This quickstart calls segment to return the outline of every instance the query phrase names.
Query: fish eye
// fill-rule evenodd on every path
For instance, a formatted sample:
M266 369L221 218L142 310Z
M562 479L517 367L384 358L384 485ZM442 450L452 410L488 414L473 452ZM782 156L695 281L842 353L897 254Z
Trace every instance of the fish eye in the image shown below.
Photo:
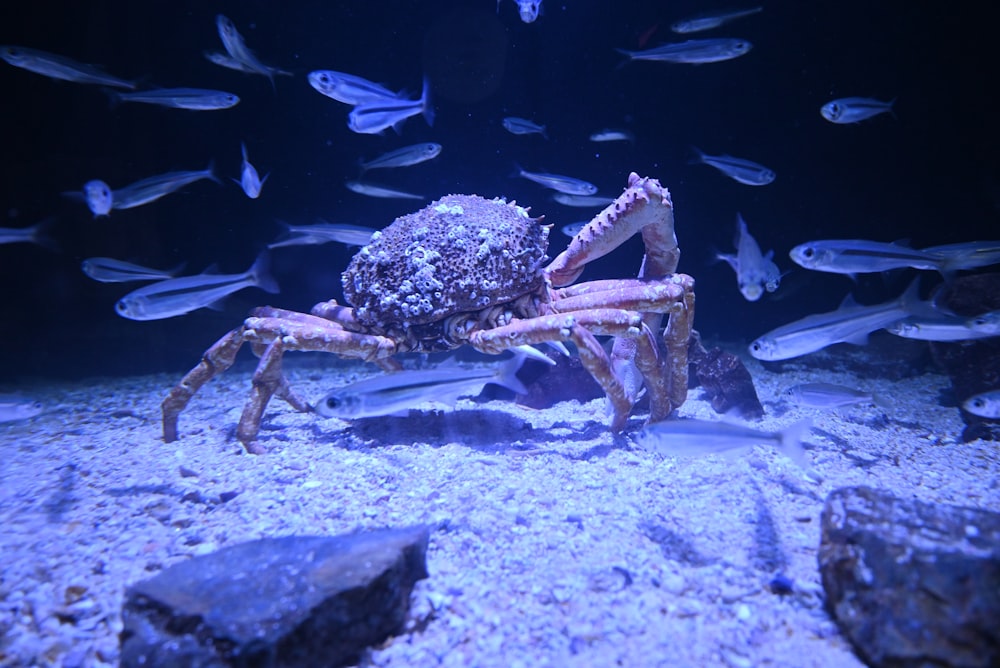
M324 402L325 406L330 409L334 409L338 408L341 404L340 400L336 397L327 397Z
M806 259L812 259L815 255L815 250L811 247L807 247L802 249L802 257Z
M124 300L120 300L115 304L115 308L118 313L123 314L127 312L127 305Z
M985 407L985 402L982 398L977 398L970 402L970 405L974 408L980 409Z

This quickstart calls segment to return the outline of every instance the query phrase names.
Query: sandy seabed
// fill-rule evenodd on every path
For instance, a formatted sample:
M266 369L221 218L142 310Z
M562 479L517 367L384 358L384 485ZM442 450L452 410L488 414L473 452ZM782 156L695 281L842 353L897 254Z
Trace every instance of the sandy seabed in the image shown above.
M116 666L124 589L180 561L243 541L283 535L334 535L362 529L424 524L433 527L427 557L430 576L415 587L406 631L365 656L362 666L430 666L861 666L825 610L816 564L823 500L836 487L868 484L903 497L996 510L1000 507L1000 451L994 442L959 443L962 426L958 411L938 403L948 379L933 372L893 383L810 369L808 357L776 373L746 359L767 415L753 426L776 431L808 416L815 422L806 450L819 483L774 449L760 445L731 455L679 460L638 449L629 438L643 423L635 416L619 437L608 432L603 399L534 410L503 401L461 400L455 409L349 422L296 413L281 401L270 404L259 439L269 454L248 456L233 436L253 367L242 363L205 387L180 419L181 440L166 445L161 438L159 402L180 376L165 375L40 384L15 389L46 404L47 412L28 421L0 425L0 666ZM892 407L858 406L834 412L800 408L778 399L787 386L820 380L863 388L891 398ZM341 364L326 357L297 356L286 364L292 385L309 399L376 371L375 366ZM693 389L679 415L718 419L699 389ZM775 594L768 585L779 574L794 581L792 594Z

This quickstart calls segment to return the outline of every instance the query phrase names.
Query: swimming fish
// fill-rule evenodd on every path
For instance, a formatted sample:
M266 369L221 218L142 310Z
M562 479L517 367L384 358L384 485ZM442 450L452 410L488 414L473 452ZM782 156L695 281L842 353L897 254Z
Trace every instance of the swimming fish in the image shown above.
M739 290L747 301L757 301L765 291L774 292L780 283L781 273L773 261L773 251L768 251L766 255L762 254L759 246L749 232L746 224L741 215L737 213L737 224L738 228L736 240L737 251L736 255L728 254L717 254L717 258L726 261L736 273Z
M656 47L639 51L615 49L620 53L628 57L629 61L640 60L688 64L700 64L718 62L734 59L747 54L752 48L752 44L748 40L733 38L718 38L712 39L689 40L684 42L666 44Z
M174 108L199 111L228 109L239 103L240 99L237 95L223 91L207 89L189 88L162 88L130 93L124 93L110 90L106 91L113 102L136 102Z
M171 270L158 270L135 264L107 257L93 257L84 260L81 264L82 271L88 276L94 280L105 283L111 283L152 280L161 280L174 277L183 268L183 264Z
M279 293L279 287L270 274L268 257L266 252L259 255L250 269L240 274L204 274L167 279L139 289L126 295L116 303L115 309L120 316L134 320L151 320L168 318L186 314L194 310L214 305L231 294L247 287L258 287L270 293Z
M565 206L577 207L582 208L603 207L613 202L614 198L592 195L578 195L559 192L552 195L553 200Z
M349 246L363 246L369 243L372 235L377 229L358 225L329 223L322 222L312 225L294 226L282 223L290 236L286 239L269 244L267 248L272 248L296 245L318 245L333 241L343 243Z
M425 370L402 371L391 373L360 381L333 391L319 400L313 408L322 417L356 418L383 416L416 407L430 401L454 404L460 397L478 395L486 384L498 384L520 394L526 394L527 390L515 375L526 356L517 353L513 358L489 368L464 368L457 366L448 366Z
M260 195L262 186L266 181L270 174L266 174L262 180L255 167L249 162L247 150L245 144L241 142L242 161L241 170L241 180L232 179L240 185L247 196L252 199L257 199Z
M976 323L982 323L983 321L945 313L933 313L929 315L909 315L885 327L886 331L901 337L919 340L934 341L962 341L993 337L1000 333Z
M146 178L113 191L103 180L90 180L83 188L83 197L95 217L107 216L112 209L130 209L157 200L191 183L204 179L209 179L218 182L211 162L205 170L175 171Z
M797 384L786 389L781 396L797 405L812 408L827 409L866 403L873 403L880 406L886 406L885 400L880 396L857 389L835 384L820 382Z
M28 227L20 228L14 228L0 227L0 245L16 243L32 243L54 249L54 245L51 239L48 238L46 231L54 219L49 218Z
M530 120L517 117L510 116L504 118L502 122L504 128L509 132L516 135L539 134L543 136L543 138L548 139L546 131L546 126L537 124Z
M849 97L833 100L822 105L820 112L825 119L833 123L840 124L856 123L883 113L894 114L892 109L896 99L886 102L870 98L858 97Z
M802 468L808 469L808 463L801 441L811 430L811 420L805 419L777 432L762 431L728 421L717 421L694 419L671 419L649 424L633 437L639 447L665 456L682 457L698 457L710 454L716 454L760 444L772 444Z
M907 267L919 269L943 271L946 265L943 259L930 253L893 243L848 239L850 240L822 240L806 242L791 249L789 256L797 264L809 270L852 275L862 273L878 272Z
M80 63L66 57L20 46L0 46L0 57L13 66L56 79L78 83L103 85L133 90L137 87L134 82L115 77L105 72L96 66Z
M394 92L381 85L358 76L331 70L316 70L308 74L308 80L311 86L318 92L330 98L347 104L358 105L375 102L385 99L394 99L403 97L401 93Z
M246 45L243 37L238 31L233 22L222 14L216 16L217 31L224 46L231 59L231 63L210 58L214 62L233 69L238 69L245 72L259 74L268 77L273 87L274 83L273 78L275 74L291 74L266 65L260 61Z
M360 163L362 173L369 170L412 166L433 159L441 153L442 147L440 143L426 142L407 146L385 153L369 161Z
M741 10L706 13L675 22L671 26L671 30L677 33L685 34L710 30L737 19L753 15L762 11L763 7L757 7Z
M530 180L543 186L565 194L582 196L591 195L597 192L597 187L591 183L576 178L555 174L535 172L529 172L516 165L517 176Z
M966 326L971 330L984 333L991 335L1000 335L1000 310L994 310L966 319Z
M8 422L27 419L41 414L44 410L44 406L42 403L16 395L0 395L0 423Z
M345 182L345 187L355 193L367 196L381 198L393 198L422 200L426 199L424 196L391 188L384 186L358 180L349 180Z
M379 134L391 126L398 134L404 120L421 113L430 127L434 124L434 111L430 98L430 81L425 77L421 98L414 100L400 97L371 99L363 102L354 107L348 118L348 126L353 132L365 134Z
M962 404L962 408L968 412L978 416L990 419L1000 419L1000 390L993 390L974 395L966 399Z
M706 164L715 168L724 174L740 183L753 186L761 186L769 184L775 180L776 176L774 171L756 162L727 155L708 155L696 147L692 147L696 154L696 158L692 162Z
M619 130L607 128L593 133L589 136L589 140L593 142L606 142L627 141L634 144L635 136L631 131L625 130Z
M750 354L757 359L771 361L789 359L820 350L835 343L846 342L864 346L869 334L890 324L910 314L917 304L918 281L914 280L900 298L869 306L859 306L849 298L835 311L811 315L775 329L753 341L749 347Z

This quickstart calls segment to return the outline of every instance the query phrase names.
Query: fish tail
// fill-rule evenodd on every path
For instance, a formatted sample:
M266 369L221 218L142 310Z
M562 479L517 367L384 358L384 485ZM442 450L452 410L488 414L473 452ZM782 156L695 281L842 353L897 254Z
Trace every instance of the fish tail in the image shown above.
M242 158L244 161L248 161L248 153L246 147L245 142L241 141L241 150Z
M697 147L691 144L690 148L694 155L694 157L689 158L688 163L691 164L697 164L704 163L705 161L706 154Z
M121 93L111 88L103 87L101 90L108 96L110 109L116 109L123 100Z
M422 97L422 113L428 125L429 126L433 127L435 116L435 114L430 95L430 84L429 80L425 75L423 82Z
M616 70L622 68L633 60L636 52L624 49L616 48L615 50L619 53L627 57L616 66Z
M810 432L812 425L812 420L807 418L793 424L780 432L780 448L783 453L799 466L805 470L809 471L809 463L806 457L801 441Z
M215 161L213 157L208 164L205 171L206 173L206 177L210 179L219 184L223 183L222 182L215 173ZM236 183L240 184L240 181L236 181Z
M890 399L883 395L874 393L871 396L871 400L873 404L881 408L886 409L890 409L894 407Z
M265 250L258 255L254 263L248 272L254 285L270 293L275 294L280 292L279 285L270 273L270 258L269 253Z
M515 350L513 357L500 364L494 376L491 380L491 383L500 385L518 394L524 395L528 394L528 390L516 375L518 371L527 357L525 353Z

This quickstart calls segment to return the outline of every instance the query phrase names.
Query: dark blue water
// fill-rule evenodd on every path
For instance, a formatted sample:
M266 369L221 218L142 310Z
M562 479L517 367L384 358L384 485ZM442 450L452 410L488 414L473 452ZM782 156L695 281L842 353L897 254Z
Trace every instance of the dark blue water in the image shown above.
M357 161L406 144L435 140L445 148L432 163L370 175L377 181L434 198L452 192L512 197L558 226L584 217L584 210L562 207L542 187L510 176L515 165L586 178L610 196L619 193L630 170L658 178L673 191L683 270L698 279L698 328L706 336L741 342L812 311L832 309L853 286L862 302L885 299L900 291L906 279L866 277L855 286L846 277L793 271L776 294L752 304L740 297L731 269L711 261L716 251L731 252L736 213L741 212L764 249L775 248L781 269L793 269L787 250L815 238L908 239L914 246L997 237L1000 206L1000 144L991 97L997 76L994 18L975 3L763 2L764 12L704 35L748 38L755 49L735 61L697 66L634 62L623 67L615 48L636 49L640 35L652 32L649 45L674 40L669 23L713 6L700 2L544 2L545 13L532 25L520 22L513 1L504 0L498 16L493 0L411 2L201 2L7 3L0 11L0 42L56 52L150 85L228 89L243 99L233 110L197 112L138 105L111 106L100 88L52 80L0 63L3 160L0 165L0 226L19 228L50 216L59 253L24 244L0 246L0 382L28 375L74 376L187 370L204 349L259 303L306 310L315 302L340 295L340 274L353 252L336 244L278 249L272 255L280 296L249 289L232 297L223 311L202 310L170 321L133 322L115 315L114 302L138 284L100 285L80 273L79 261L99 254L164 268L185 262L191 274L215 263L224 272L242 272L281 229L276 219L307 225L317 219L382 227L421 203L365 198L343 188L344 179L357 177ZM417 94L423 75L430 76L437 119L432 129L418 117L405 122L402 135L356 135L346 128L347 107L317 94L305 79L314 68L346 71ZM163 171L201 168L213 160L226 183L200 182L154 203L95 221L85 206L59 195L98 177L117 187ZM230 17L263 62L295 72L274 82L224 69L205 61L202 51L221 49L213 20L218 12ZM758 160L777 172L775 183L757 188L741 185L706 166L689 164L691 146ZM832 98L858 95L897 100L895 118L885 115L854 126L831 125L818 108ZM642 245L635 240L588 270L584 279L635 275ZM238 177L241 140L261 174L272 173L259 200L249 200L228 177ZM500 123L509 114L547 124L550 139L510 135ZM636 135L636 144L592 144L587 135L604 127L626 127ZM554 231L550 256L561 250L565 238Z

